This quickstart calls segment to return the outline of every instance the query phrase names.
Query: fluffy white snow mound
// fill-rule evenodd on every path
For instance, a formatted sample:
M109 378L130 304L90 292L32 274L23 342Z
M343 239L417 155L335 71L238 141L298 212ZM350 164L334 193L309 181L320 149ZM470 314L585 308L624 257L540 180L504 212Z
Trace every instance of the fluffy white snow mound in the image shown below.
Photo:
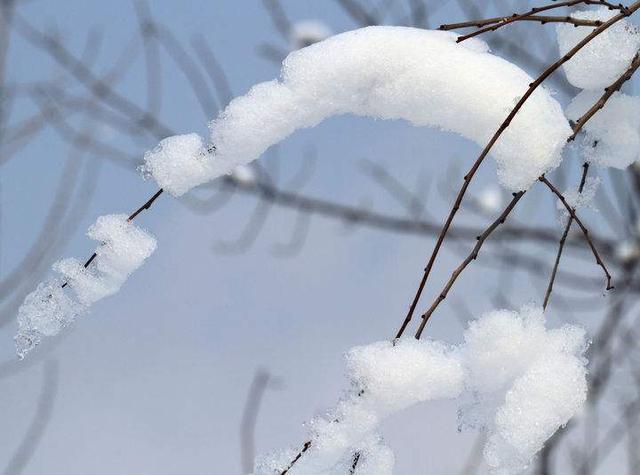
M602 108L586 123L583 129L585 133L582 143L582 152L586 160L608 167L623 169L640 159L640 98L619 92L615 92ZM600 99L602 92L585 90L578 94L569 105L566 111L568 118L575 121Z
M521 473L548 439L580 410L587 397L586 361L583 355L586 345L585 332L578 327L567 325L554 329L546 329L543 308L525 307L519 312L503 310L490 312L471 322L460 345L452 346L434 341L419 341L412 338L402 339L395 343L381 342L353 348L347 353L347 372L352 385L350 393L325 415L315 418L309 425L310 446L290 470L291 475L308 475L344 473L344 466L353 460L354 454L361 453L359 462L380 463L380 471L361 472L378 475L392 473L394 459L387 446L379 442L378 427L385 418L414 405L440 399L457 399L462 427L482 430L488 433L483 455L489 472L497 475ZM254 475L280 473L298 453L294 450L288 450L259 459Z
M144 170L152 175L160 186L177 196L200 184L209 181L257 158L271 146L281 141L298 129L312 127L329 117L346 114L385 119L403 119L415 126L430 126L457 133L484 147L532 82L532 78L517 66L490 53L484 41L474 39L457 44L455 33L402 27L375 26L340 34L290 54L284 61L280 79L255 85L247 94L234 99L211 125L211 144L216 147L213 153L205 155L203 142L195 135L166 138L155 151L146 154ZM528 99L491 151L497 163L499 181L511 191L527 189L541 174L559 165L562 150L571 130L559 104L545 88L540 88Z
M578 88L591 90L602 89L613 83L626 70L634 56L640 48L640 34L637 27L627 20L623 19L616 23L599 35L581 50L569 61L562 66L569 82ZM560 23L556 28L558 44L561 56L565 54L594 30L594 27L584 26L576 27L570 24ZM578 19L606 21L620 12L604 7L572 13L571 16Z

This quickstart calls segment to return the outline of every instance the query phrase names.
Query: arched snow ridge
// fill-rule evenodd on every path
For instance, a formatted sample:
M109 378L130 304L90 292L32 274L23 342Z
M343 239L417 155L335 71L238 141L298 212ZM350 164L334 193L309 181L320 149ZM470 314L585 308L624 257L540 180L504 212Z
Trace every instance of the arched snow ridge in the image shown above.
M532 78L516 65L490 53L485 42L475 39L458 44L454 33L403 27L374 26L344 33L290 54L284 61L280 79L255 85L248 93L233 100L217 119L210 124L214 154L208 153L203 140L195 134L167 138L145 157L145 168L161 186L175 195L181 195L193 187L213 179L257 158L271 146L281 141L298 129L312 127L329 117L346 114L385 119L403 119L415 126L430 126L460 134L483 147L488 141L532 82ZM545 88L538 88L518 113L492 149L492 155L497 163L499 181L511 191L526 190L540 175L560 164L562 150L571 130L560 105Z

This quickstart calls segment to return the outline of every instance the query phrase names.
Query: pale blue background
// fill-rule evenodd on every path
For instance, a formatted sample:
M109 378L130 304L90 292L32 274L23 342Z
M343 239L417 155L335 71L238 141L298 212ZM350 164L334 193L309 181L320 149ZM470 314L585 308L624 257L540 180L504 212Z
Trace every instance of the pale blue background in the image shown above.
M274 207L256 244L240 256L215 253L215 242L232 239L242 231L256 200L239 196L215 214L198 216L167 195L139 222L158 237L159 250L117 295L101 302L48 354L60 363L60 380L52 420L24 474L239 474L239 424L246 395L256 368L266 368L280 379L283 387L266 393L256 432L259 452L303 442L303 422L333 403L344 388L342 353L352 346L391 337L399 325L433 242L429 239L357 228L332 220L314 218L303 251L291 260L273 257L272 245L288 241L296 213ZM406 211L360 171L364 158L382 165L413 188L422 174L430 178L428 213L440 223L448 209L437 186L451 165L458 181L479 148L449 134L392 123L337 117L287 140L280 148L282 178L294 176L309 145L314 143L319 159L306 193L402 215ZM195 32L206 36L228 75L235 95L246 91L252 84L278 76L278 67L255 53L258 45L267 41L286 49L259 0L151 1L152 13L186 45ZM13 270L39 232L69 149L50 129L0 170L0 277ZM407 411L385 424L384 433L397 454L397 474L454 473L463 465L476 434L458 433L455 410L450 403L437 403ZM130 1L37 1L20 3L17 11L39 29L56 28L77 55L92 28L101 28L105 40L96 60L96 71L105 70L138 30ZM82 235L99 214L130 211L154 190L153 183L142 181L137 174L103 161L88 211L61 251L47 258L47 266L61 256L87 256L95 245ZM39 363L0 382L0 467L13 453L33 416L44 369ZM178 132L206 132L206 120L184 79L164 54L162 120ZM495 287L506 285L498 272L473 264L452 292L477 314L492 308ZM292 20L320 19L338 33L356 26L331 0L293 0L283 2ZM41 79L57 69L21 39L11 45L8 71L10 80ZM457 342L464 327L450 305L444 304L427 329L430 337ZM554 203L535 190L519 211L519 220L555 226ZM508 293L515 305L541 299L544 282L517 272ZM434 295L469 244L451 244L439 261L428 295ZM143 106L146 97L142 56L117 89ZM13 358L14 319L0 331L0 355L3 361ZM465 19L453 1L436 13L431 25ZM147 136L137 144L121 141L117 145L139 156L156 143ZM493 163L485 164L471 193L495 181ZM558 321L590 322L588 315L557 313ZM17 104L13 118L28 117L35 109L26 102ZM467 222L482 222L468 213L461 218ZM587 267L585 273L599 278L598 269ZM88 167L99 160L88 154ZM570 168L575 182L578 166Z

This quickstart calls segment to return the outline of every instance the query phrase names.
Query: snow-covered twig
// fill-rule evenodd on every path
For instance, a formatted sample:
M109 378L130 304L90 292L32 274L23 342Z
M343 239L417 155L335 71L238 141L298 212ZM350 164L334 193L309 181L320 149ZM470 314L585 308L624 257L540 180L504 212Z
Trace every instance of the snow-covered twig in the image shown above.
M128 222L131 222L142 212L149 209L160 195L163 193L163 189L159 189L144 203L138 208L129 215L127 219ZM88 268L98 255L95 251L83 264L84 268ZM64 288L68 285L68 282L64 282L61 287Z

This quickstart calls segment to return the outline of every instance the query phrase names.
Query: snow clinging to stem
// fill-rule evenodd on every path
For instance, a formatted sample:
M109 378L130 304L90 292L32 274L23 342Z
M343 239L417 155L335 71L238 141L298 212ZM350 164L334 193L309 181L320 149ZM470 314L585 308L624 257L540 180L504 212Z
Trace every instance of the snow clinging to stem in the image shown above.
M457 45L455 33L402 27L375 26L340 34L290 54L283 63L281 79L257 84L246 95L235 98L211 125L212 153L208 153L202 140L195 134L164 139L158 148L146 155L144 170L153 176L160 186L177 196L200 184L209 181L257 158L269 147L281 141L298 129L312 127L329 117L346 114L385 119L403 119L415 126L430 126L457 133L484 147L532 82L532 78L516 65L489 53L484 41L473 39ZM559 104L544 88L539 88L528 100L492 149L501 183L512 191L526 190L538 177L559 164L562 150L571 130Z

